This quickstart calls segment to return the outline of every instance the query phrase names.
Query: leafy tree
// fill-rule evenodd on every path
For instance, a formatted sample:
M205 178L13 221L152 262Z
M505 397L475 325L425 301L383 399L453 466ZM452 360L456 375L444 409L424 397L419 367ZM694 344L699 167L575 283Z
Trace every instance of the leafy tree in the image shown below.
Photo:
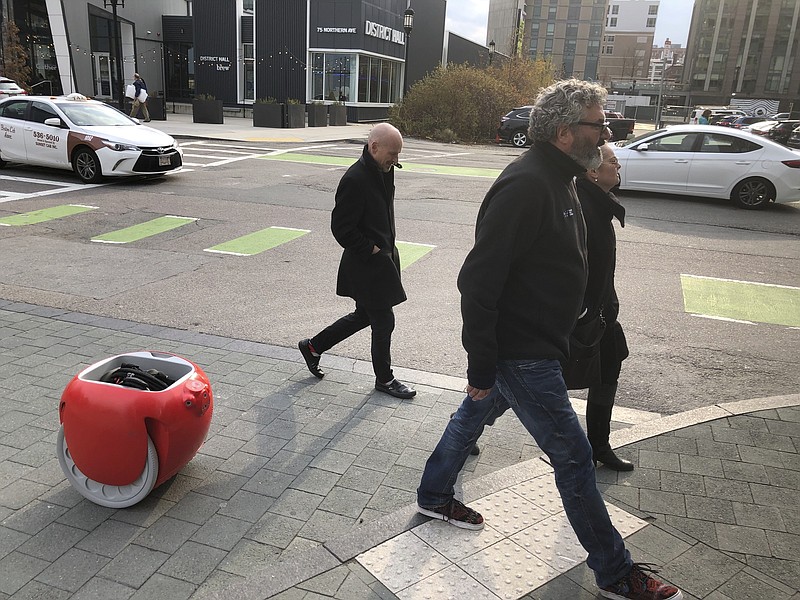
M440 67L414 85L401 103L391 108L389 114L390 121L403 132L409 135L449 142L483 142L494 138L499 118L513 107L532 103L541 88L551 84L555 79L552 64L548 61L517 58L501 62L488 68L480 68L465 64L451 64L445 67Z
M31 74L31 69L29 65L27 52L24 47L20 42L19 34L19 30L15 22L10 19L5 19L3 23L2 32L3 45L2 60L3 75L17 82L19 86L27 87Z

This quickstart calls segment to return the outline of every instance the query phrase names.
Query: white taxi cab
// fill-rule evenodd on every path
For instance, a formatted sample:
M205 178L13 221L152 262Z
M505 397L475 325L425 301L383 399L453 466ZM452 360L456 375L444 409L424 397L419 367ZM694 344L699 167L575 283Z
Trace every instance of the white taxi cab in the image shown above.
M73 170L84 183L97 183L105 176L160 175L182 169L183 151L172 137L153 128L143 125L113 107L78 94L57 97L19 96L0 101L0 169L10 162L15 162Z

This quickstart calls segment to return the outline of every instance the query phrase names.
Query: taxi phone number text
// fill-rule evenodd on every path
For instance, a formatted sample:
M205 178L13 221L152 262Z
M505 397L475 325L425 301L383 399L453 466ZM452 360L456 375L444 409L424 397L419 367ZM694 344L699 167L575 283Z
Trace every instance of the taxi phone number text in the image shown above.
M60 138L58 135L49 134L45 134L40 132L33 132L33 137L39 140L43 140L48 142L52 142L56 143L59 142Z

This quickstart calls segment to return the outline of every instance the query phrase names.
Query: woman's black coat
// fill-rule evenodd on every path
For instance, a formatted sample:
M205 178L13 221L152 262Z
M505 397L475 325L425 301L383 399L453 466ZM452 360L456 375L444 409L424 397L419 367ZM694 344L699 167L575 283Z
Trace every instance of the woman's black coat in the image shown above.
M407 300L400 278L400 256L395 244L394 193L394 167L387 173L382 172L365 145L361 158L351 166L342 178L337 189L331 224L331 230L336 240L344 249L339 268L336 294L354 299L357 305L366 308L388 308ZM373 246L380 248L380 253L372 254Z
M605 326L601 338L593 350L586 350L579 356L571 341L571 356L564 368L564 376L568 389L582 389L602 383L616 383L621 369L621 362L630 354L622 327L618 322L619 304L614 284L616 260L616 238L612 218L617 218L624 228L625 209L613 194L604 192L599 186L583 178L578 178L576 185L586 226L587 239L588 277L583 306L586 310L585 316L579 320L578 325L589 324L601 313Z

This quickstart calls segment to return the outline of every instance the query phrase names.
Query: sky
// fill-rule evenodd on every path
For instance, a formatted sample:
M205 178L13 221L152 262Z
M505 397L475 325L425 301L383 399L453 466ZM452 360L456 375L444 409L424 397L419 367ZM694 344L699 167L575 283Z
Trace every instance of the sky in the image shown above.
M447 0L446 29L461 36L481 44L486 45L486 30L489 0ZM684 48L687 42L688 32L694 0L661 0L655 29L654 43L660 46L668 36L673 44L681 44Z

